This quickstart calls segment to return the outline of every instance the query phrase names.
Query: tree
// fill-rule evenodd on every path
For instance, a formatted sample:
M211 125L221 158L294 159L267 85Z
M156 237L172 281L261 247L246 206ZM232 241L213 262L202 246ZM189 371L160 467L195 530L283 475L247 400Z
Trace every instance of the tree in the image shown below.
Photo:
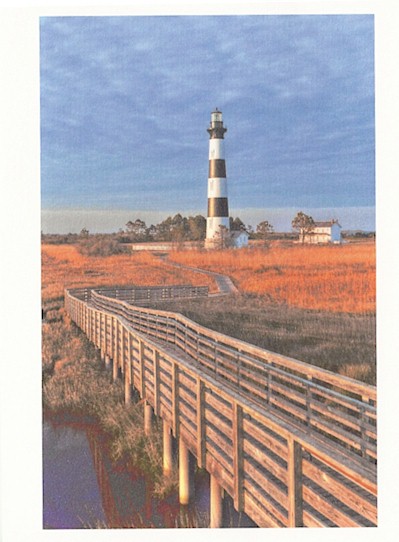
M234 220L231 216L229 219L230 223L230 230L233 231L246 231L246 227L242 220L238 217L234 218Z
M313 231L315 226L315 223L312 217L307 215L302 212L298 212L292 221L292 225L293 229L298 231L303 243L305 242L305 237Z
M191 215L188 220L189 237L191 241L200 241L205 239L206 235L206 219L201 215L197 215L193 217Z
M131 241L136 242L145 241L147 236L147 230L145 222L138 218L134 222L130 221L126 224L126 228L127 232L131 235Z
M269 234L273 232L273 226L266 219L258 224L256 230L257 236L263 240L265 244L266 245Z
M214 237L214 244L215 248L220 249L228 248L231 244L231 240L230 233L228 228L220 224L219 229L219 230L215 232Z
M89 230L87 228L83 228L80 232L80 237L84 238L88 238L89 236Z

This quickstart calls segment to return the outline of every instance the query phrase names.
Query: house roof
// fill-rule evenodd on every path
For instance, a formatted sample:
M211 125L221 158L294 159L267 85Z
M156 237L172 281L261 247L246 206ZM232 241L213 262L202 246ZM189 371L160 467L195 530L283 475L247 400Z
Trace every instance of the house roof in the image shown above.
M249 235L246 231L242 230L243 231L232 231L230 234L232 239L238 238L239 236L243 234L247 236L249 236Z
M321 222L315 221L315 227L330 227L335 224L337 224L341 229L341 227L337 220L332 220L328 221L319 221Z

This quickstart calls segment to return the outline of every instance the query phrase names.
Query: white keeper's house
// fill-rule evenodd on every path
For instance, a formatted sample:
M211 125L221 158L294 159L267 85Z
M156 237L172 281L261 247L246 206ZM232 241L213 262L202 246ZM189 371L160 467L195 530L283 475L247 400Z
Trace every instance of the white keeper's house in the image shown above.
M325 243L333 243L338 244L342 242L341 235L341 227L337 220L332 220L328 221L320 222L315 222L315 225L312 231L308 233L305 233L304 237L303 242L308 243L314 244Z
M246 231L242 230L244 231L232 231L230 234L231 243L234 248L238 248L247 247L248 245L249 235Z

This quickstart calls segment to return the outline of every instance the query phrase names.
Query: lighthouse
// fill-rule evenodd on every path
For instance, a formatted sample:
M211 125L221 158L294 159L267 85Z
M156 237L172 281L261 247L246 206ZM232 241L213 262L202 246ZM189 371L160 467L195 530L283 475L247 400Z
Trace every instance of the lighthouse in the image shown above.
M223 125L222 112L217 109L211 113L211 118L210 125L207 130L210 136L209 147L209 164L208 187L208 206L206 236L205 247L212 248L221 242L224 235L229 236L230 232L228 203L227 186L226 170L224 148L224 135L227 130Z

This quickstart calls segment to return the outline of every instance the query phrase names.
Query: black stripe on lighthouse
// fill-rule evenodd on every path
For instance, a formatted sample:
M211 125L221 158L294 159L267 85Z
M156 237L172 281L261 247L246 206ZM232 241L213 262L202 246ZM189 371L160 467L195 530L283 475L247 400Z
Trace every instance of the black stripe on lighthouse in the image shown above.
M208 217L229 217L228 208L228 197L222 197L220 198L208 198Z
M226 176L226 169L225 160L223 159L211 159L209 162L209 173L208 178L225 178Z

